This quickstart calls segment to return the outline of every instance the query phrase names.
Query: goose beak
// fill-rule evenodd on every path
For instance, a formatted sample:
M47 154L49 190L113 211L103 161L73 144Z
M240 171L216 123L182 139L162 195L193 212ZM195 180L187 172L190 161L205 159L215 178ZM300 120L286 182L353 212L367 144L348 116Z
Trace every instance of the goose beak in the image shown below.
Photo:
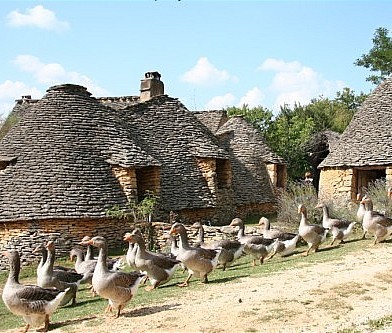
M93 245L93 240L91 239L86 241L82 241L78 244L81 245Z
M130 233L126 233L123 238L124 241L129 241L131 237L131 234Z

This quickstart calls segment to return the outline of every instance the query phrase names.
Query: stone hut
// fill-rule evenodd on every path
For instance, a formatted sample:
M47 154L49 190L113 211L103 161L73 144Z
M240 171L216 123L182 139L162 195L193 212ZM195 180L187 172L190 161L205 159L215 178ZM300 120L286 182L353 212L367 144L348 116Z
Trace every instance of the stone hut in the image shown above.
M236 158L241 160L244 154L249 156L257 154L263 162L259 167L265 166L270 178L270 184L275 192L285 188L287 184L287 164L285 160L272 151L259 131L241 116L228 117L225 111L200 111L195 113L198 119L202 121L220 140L224 142L226 137L230 136L229 133L234 133L233 140L228 145L233 145L236 141L237 151L229 148L229 150L232 154L232 164ZM261 187L268 185L268 182L262 181ZM271 191L268 188L267 192ZM275 196L272 201L275 201Z
M312 167L313 183L316 189L318 189L320 176L320 169L318 169L319 164L326 158L331 151L335 148L340 135L339 133L329 130L325 130L314 134L307 143L305 150L307 154L307 159Z
M336 143L336 147L319 166L320 170L319 197L323 200L330 200L339 205L344 205L356 200L356 194L362 191L371 182L382 178L386 179L387 186L392 186L392 129L391 125L392 113L392 78L389 78L379 85L368 97L354 115L350 123Z
M93 98L84 86L66 84L50 87L41 100L18 100L13 112L17 112L18 120L0 141L0 243L3 248L17 248L21 253L23 262L34 260L30 253L37 244L52 238L57 240L58 255L67 255L69 250L84 236L101 234L107 237L110 247L123 247L122 235L131 228L129 222L111 217L106 213L115 207L125 210L129 209L129 202L140 202L149 190L159 198L153 220L168 221L169 212L175 212L183 222L190 223L197 220L209 221L214 225L226 224L235 216L245 217L249 213L262 213L273 210L275 200L268 175L265 170L265 152L250 152L258 149L256 141L251 144L244 155L228 137L232 137L235 130L228 127L231 122L226 120L226 127L222 126L225 119L224 114L216 118L218 133L213 132L178 100L165 95L159 73L147 73L141 84L141 96L111 97ZM6 263L0 261L0 267ZM247 141L244 135L241 140Z

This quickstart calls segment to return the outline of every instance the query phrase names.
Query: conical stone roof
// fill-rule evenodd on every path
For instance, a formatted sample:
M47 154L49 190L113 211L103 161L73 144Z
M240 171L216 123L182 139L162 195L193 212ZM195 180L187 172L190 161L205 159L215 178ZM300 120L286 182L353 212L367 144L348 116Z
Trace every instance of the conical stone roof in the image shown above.
M76 85L66 84L51 87L42 99L30 106L30 109L0 142L0 155L4 159L13 158L9 166L0 171L0 221L60 218L104 217L107 210L116 205L126 208L127 200L111 170L111 164L123 164L136 166L159 165L158 161L141 149L130 136L131 131L126 123L120 120L112 109L106 107L90 96L86 88Z
M350 123L340 137L335 147L332 151L322 163L320 163L319 168L328 167L356 167L369 166L388 165L392 164L392 78L388 78L375 89L368 97L354 115Z

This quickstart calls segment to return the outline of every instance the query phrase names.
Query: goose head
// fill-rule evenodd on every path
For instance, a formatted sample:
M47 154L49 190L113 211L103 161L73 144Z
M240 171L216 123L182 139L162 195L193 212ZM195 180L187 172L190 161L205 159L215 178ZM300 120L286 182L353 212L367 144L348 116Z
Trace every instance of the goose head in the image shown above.
M100 236L96 236L84 241L83 240L78 244L83 245L91 245L98 248L102 248L106 246L106 241L104 237Z
M231 222L229 226L243 226L244 224L242 220L243 219L238 218L234 218Z
M269 221L268 218L267 218L263 216L263 217L260 218L258 224L261 226L265 226L269 225Z
M175 235L187 232L183 224L176 222L171 227L169 234L171 235Z
M298 205L298 214L305 214L306 216L307 211L306 207L302 204Z

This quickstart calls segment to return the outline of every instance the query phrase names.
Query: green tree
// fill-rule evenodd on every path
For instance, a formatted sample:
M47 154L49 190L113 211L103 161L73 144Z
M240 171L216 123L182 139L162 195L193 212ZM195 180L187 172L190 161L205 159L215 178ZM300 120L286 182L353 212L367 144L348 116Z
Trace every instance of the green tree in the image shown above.
M259 129L262 134L265 134L271 125L273 121L273 112L261 106L251 108L245 103L241 108L235 107L229 107L225 110L229 117L236 116L242 116L251 123L257 128Z
M379 84L392 74L392 38L388 36L389 30L380 26L374 33L373 46L368 54L364 54L358 59L354 63L355 65L364 67L369 69L373 72L380 72L377 74L371 75L365 79L375 84Z
M312 117L307 115L304 107L300 105L295 105L293 109L286 105L280 108L281 110L269 128L266 134L266 139L271 149L286 160L288 164L288 177L295 180L303 177L304 171L310 167L306 159L304 143L308 141L315 128L315 123Z

